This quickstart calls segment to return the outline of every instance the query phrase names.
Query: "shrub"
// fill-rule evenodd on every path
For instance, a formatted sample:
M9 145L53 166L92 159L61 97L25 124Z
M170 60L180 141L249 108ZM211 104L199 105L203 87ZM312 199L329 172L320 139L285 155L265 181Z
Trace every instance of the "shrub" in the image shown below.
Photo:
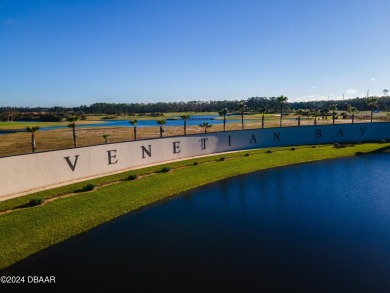
M200 164L198 162L194 162L193 165L196 166Z
M247 157L251 154L247 153L246 152L245 157Z
M221 161L225 161L225 157L221 157L219 160Z
M40 205L44 202L44 199L40 198L34 198L36 199L32 199L29 201L29 205L31 206L35 206Z
M294 147L293 147L289 150L293 150L292 151L297 149Z
M316 148L316 146L314 145L312 145L311 148Z
M91 184L87 184L89 185L84 186L82 190L83 192L90 191L94 190L95 189L95 185Z
M163 167L161 171L167 173L165 172L169 172L171 169L171 167Z
M136 174L132 174L128 176L127 180L133 180L137 179L138 176Z
M272 153L272 151L271 150L267 150L266 153Z
M339 143L334 143L334 147L339 147L340 146Z

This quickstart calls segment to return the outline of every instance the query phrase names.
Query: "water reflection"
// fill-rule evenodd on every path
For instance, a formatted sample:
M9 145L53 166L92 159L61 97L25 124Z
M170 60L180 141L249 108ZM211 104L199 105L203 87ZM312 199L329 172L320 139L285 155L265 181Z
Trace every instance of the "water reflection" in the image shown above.
M299 165L254 173L215 183L186 193L181 197L123 217L39 254L11 268L11 274L57 275L61 283L61 287L78 288L88 284L88 290L121 290L125 284L134 291L157 290L235 291L296 292L390 292L390 281L388 274L390 267L390 183L387 177L389 165L389 155L384 154Z

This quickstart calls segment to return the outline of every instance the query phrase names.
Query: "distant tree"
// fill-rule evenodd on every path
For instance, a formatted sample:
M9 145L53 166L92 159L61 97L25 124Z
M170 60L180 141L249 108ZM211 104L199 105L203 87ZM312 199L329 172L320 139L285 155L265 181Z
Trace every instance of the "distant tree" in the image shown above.
M190 115L186 114L179 117L184 121L184 135L188 134L186 133L187 121L190 117Z
M244 130L244 112L248 109L245 103L246 102L241 101L236 104L236 110L240 112L241 116L242 124L242 130Z
M301 115L305 114L303 113L305 112L300 109L299 108L296 112L296 115L298 115L298 119L297 117L298 122L298 126L301 126L301 122L300 124L301 120Z
M373 120L373 114L374 110L377 106L378 105L377 101L378 103L378 98L374 97L369 97L371 98L368 98L366 102L367 104L370 108L371 112L371 116L370 119L372 123Z
M318 110L314 110L313 109L312 114L314 117L314 125L317 125L317 118L320 114L320 111Z
M227 108L225 108L223 109L218 112L219 116L223 117L223 128L224 130L222 131L226 131L226 116L228 112Z
M31 133L31 142L32 152L34 153L36 150L36 144L35 131L36 133L39 129L39 127L37 126L33 126L31 127L26 127L26 131L30 133Z
M213 125L211 125L207 122L204 122L199 126L204 127L205 133L207 133L207 128L209 128Z
M134 135L134 140L137 140L137 128L136 128L138 121L137 119L133 119L135 120L130 120L129 123L135 127L133 127Z
M280 127L282 127L282 123L283 111L283 107L286 102L287 104L288 98L285 96L282 95L277 98L277 99L279 103L280 107Z
M104 138L105 142L106 145L108 142L108 136L109 138L110 134L103 134L102 137Z
M264 107L259 109L259 114L260 112L262 114L261 125L262 130L264 127L265 118L265 114L268 112L267 108Z
M321 110L322 115L323 119L327 119L328 116L326 115L328 115L330 111L329 108L325 108Z
M62 117L60 115L51 113L47 113L49 114L45 114L39 115L38 119L39 121L48 122L60 122L62 121Z
M348 110L349 113L351 113L351 120L352 124L354 123L354 119L355 113L359 112L358 111L356 107L350 107Z
M389 90L388 89L384 89L383 91L383 95L386 96L388 96L389 92Z
M164 119L159 119L158 121L157 119L157 124L160 125L160 137L163 137L163 134L164 130L162 126L166 124L166 120Z
M309 108L304 111L304 115L306 115L308 119L309 121L311 117L312 116L314 111L316 110Z
M329 108L330 111L332 111L332 120L334 126L335 123L335 118L336 112L338 109L337 110L337 106L336 104L332 104Z
M75 122L79 120L79 117L75 115L73 115L69 117L68 116L67 121L72 123L68 124L68 127L71 127L73 131L73 139L75 149L77 146L77 139L76 124Z
M348 103L345 103L344 106L344 110L347 112L349 112L349 110L351 107L352 106Z

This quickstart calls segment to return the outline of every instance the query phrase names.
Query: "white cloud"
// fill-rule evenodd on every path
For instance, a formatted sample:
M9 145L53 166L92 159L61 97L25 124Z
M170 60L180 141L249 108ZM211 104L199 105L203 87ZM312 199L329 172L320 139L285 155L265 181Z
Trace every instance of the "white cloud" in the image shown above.
M327 99L332 100L339 99L340 97L333 95L326 96L322 95L309 95L300 97L294 99L294 102L305 102L314 101L329 100Z
M345 94L348 95L352 95L357 93L357 90L353 89L348 89Z
M285 36L292 34L293 32L293 30L288 30L290 31L284 32L280 35Z

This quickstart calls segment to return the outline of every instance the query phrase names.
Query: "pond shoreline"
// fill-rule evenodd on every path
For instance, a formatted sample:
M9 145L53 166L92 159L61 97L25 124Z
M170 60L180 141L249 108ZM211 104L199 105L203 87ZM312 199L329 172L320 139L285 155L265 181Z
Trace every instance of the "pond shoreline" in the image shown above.
M14 206L20 205L23 200L28 202L30 199L39 197L50 198L63 194L65 190L78 190L87 184L101 183L101 188L88 192L82 192L70 197L65 197L46 204L0 215L0 234L9 236L0 240L0 245L3 249L0 253L0 268L5 268L39 251L77 235L118 217L206 184L232 177L260 170L327 159L351 156L358 152L363 153L368 153L390 145L388 144L370 143L372 144L361 144L339 148L332 146L285 148L244 151L231 154L221 154L214 156L183 161L163 165L173 168L170 172L165 173L161 171L162 166L158 166L126 172L115 176L117 184L103 185L105 178L101 178L37 193L14 200ZM143 177L135 180L125 180L131 173ZM3 205L12 203L12 200L2 202ZM30 223L34 223L34 229L31 229ZM57 216L53 222L53 214Z

